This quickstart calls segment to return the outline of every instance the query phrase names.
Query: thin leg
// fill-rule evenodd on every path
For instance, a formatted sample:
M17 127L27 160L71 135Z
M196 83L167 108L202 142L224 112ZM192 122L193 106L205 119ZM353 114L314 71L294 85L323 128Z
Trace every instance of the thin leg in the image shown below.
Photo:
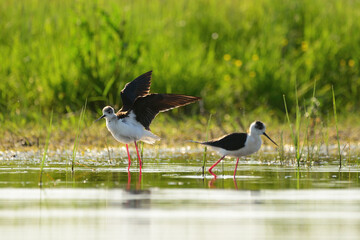
M131 160L128 147L128 144L126 144L126 146L128 157L128 172L129 172L131 164Z
M238 157L237 160L235 168L233 177L235 178L236 173L238 165L239 159Z
M217 162L210 167L208 171L216 178L216 176L212 171L213 168L223 159L224 159L225 155L224 156L220 158Z
M136 141L134 141L137 153L139 162L140 169L140 173L142 169L142 164L138 149Z

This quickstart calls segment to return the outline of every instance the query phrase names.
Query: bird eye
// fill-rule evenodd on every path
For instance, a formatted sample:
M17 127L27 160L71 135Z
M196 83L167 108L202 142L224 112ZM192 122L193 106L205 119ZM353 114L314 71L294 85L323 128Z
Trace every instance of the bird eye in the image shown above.
M257 121L255 125L255 129L256 128L260 130L264 129L264 124L259 121Z

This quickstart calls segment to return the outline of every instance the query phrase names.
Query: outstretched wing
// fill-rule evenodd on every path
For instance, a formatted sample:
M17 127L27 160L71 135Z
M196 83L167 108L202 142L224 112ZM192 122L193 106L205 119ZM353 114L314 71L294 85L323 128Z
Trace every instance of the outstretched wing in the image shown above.
M144 96L148 94L150 90L152 71L143 74L138 77L132 81L126 84L124 88L122 89L121 94L123 105L120 111L118 112L124 112L129 110L132 106L137 98L140 97Z
M218 147L226 150L231 151L237 150L244 147L247 138L247 134L245 133L233 133L224 136L218 139L200 143L202 144L214 147Z
M142 97L136 99L133 106L131 110L136 114L136 120L140 122L145 128L145 129L149 130L149 126L152 121L159 112L163 112L171 109L186 105L197 101L202 98L196 97L183 95L173 94L149 94L149 95Z

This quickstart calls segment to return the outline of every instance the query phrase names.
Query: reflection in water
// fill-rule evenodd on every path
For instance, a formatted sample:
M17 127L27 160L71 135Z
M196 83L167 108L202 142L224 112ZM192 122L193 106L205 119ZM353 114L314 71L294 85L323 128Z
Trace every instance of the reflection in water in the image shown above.
M137 173L132 173L138 175L138 179L137 177L136 180L135 184L131 184L131 172L129 171L127 173L128 175L128 179L126 188L125 193L132 195L134 195L143 196L144 194L148 197L144 198L140 198L140 199L132 197L129 197L129 199L123 202L122 205L125 208L147 208L144 206L149 206L150 200L151 199L147 196L151 193L150 192L149 190L142 190L141 188L142 174L142 170ZM133 189L132 186L136 186Z
M216 186L214 184L217 178L215 177L213 177L208 183L208 187L211 188L216 188Z
M208 183L208 187L211 188L217 188L217 185L216 187L215 183L217 179L217 177L213 177ZM235 177L232 178L233 182L235 191L236 190L238 190L238 187L237 182Z
M360 233L360 190L335 189L329 190L282 190L240 191L204 189L157 189L145 190L133 189L129 190L115 189L32 189L0 189L0 217L1 239L24 239L24 234L29 233L26 239L109 239L113 238L126 239L240 239L307 239L357 239Z
M233 178L234 186L237 191L238 189L236 178Z
M131 184L131 172L128 171L127 173L128 177L126 189L129 190L130 190L132 186L136 186L135 187L136 190L140 190L141 188L142 174L141 170L139 173L132 173L138 175L138 179L137 177L135 184Z
M203 177L198 171L202 161L187 160L181 157L146 161L141 172L127 172L123 165L109 162L86 162L87 165L94 164L90 167L77 166L73 175L61 164L50 164L44 168L43 187L39 190L39 164L30 165L28 161L0 161L0 219L1 239L23 239L25 232L30 239L110 239L114 238L129 239L240 239L321 239L336 239L357 238L360 234L360 169L355 165L338 171L338 162L297 169L290 165L272 164L250 161L240 161L236 178L233 178L233 162L223 162L222 174L216 177L208 173Z

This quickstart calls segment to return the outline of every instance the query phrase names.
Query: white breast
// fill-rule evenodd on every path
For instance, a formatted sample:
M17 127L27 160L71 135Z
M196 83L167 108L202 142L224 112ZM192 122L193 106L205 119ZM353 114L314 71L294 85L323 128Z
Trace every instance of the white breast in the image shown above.
M108 129L116 140L123 143L127 144L136 141L140 140L146 130L144 128L140 123L136 121L135 116L132 112L131 112L128 117L127 117L120 119L115 118L111 119L106 119L106 125Z

